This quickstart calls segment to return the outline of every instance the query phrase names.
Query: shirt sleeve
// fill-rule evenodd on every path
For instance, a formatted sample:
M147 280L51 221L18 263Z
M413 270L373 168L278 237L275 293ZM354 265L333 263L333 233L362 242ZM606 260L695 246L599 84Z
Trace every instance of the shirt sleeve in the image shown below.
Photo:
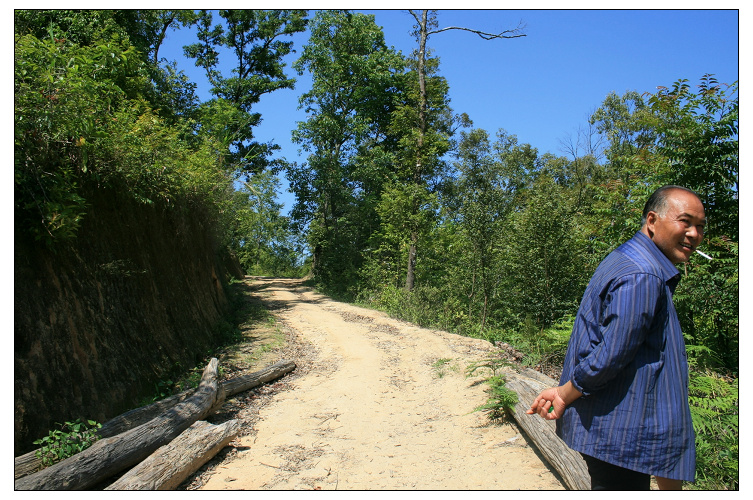
M586 396L607 386L634 358L649 333L663 296L664 284L659 277L649 274L633 274L616 279L608 286L601 302L601 311L593 331L589 333L591 349L576 365L572 377L573 386Z

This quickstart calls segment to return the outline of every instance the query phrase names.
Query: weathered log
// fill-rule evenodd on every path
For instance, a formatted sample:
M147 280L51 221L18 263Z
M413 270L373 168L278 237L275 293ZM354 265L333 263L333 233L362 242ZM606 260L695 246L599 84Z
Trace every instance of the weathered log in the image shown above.
M160 415L192 395L196 389L192 388L180 393L145 406L130 410L102 424L101 428L96 431L97 438L101 439L117 435L147 422ZM36 456L38 450L33 450L25 454L14 458L14 480L39 471L42 467L42 459Z
M536 380L544 384L544 388L553 387L559 385L558 381L542 373L537 371L530 368L525 367L520 370L521 375L527 378Z
M16 480L14 484L16 490L78 490L92 487L103 480L131 467L140 462L161 446L172 440L197 420L202 420L213 408L217 394L217 359L213 358L205 369L199 386L192 396L161 415L148 422L116 436L97 441L89 448L67 459L31 475Z
M14 458L14 480L36 472L42 468L42 459L36 456L37 449Z
M219 409L227 398L256 387L282 376L292 371L296 368L296 364L292 361L288 360L282 360L261 370L246 375L242 375L222 382L218 390L218 396L213 411Z
M193 395L196 389L192 388L146 406L130 410L104 423L97 433L100 439L113 436L130 430L151 420ZM212 408L212 412L216 411L224 402L227 398L239 393L256 387L288 373L296 368L294 361L282 360L261 370L234 378L220 383L216 403ZM41 459L36 456L36 450L14 458L14 480L39 471L42 467Z
M110 490L173 490L214 456L240 433L242 423L238 420L231 420L219 425L213 425L203 421L196 422L167 445L164 445L143 461L105 489Z
M553 379L551 384L546 384L541 381L509 373L505 386L518 394L518 401L512 413L516 421L529 437L547 461L558 473L569 490L590 490L590 479L585 462L580 454L569 448L556 434L554 421L544 419L536 415L525 414L535 398L543 389L558 385Z
M145 406L133 409L126 412L103 423L97 434L100 439L110 437L124 432L150 421L192 396L197 388L192 388Z

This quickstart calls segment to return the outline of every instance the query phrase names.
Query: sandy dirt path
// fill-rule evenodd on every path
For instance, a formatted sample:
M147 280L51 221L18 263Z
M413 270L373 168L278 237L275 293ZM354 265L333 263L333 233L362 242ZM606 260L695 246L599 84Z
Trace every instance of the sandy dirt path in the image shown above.
M266 279L264 300L284 326L303 338L316 351L304 375L291 382L291 389L277 393L260 411L254 434L243 437L232 460L221 463L202 486L204 490L518 490L558 490L565 489L515 425L487 426L485 414L472 410L488 398L481 377L465 378L465 367L473 360L484 359L494 348L489 342L421 328L393 319L380 312L335 302L300 285L299 280Z

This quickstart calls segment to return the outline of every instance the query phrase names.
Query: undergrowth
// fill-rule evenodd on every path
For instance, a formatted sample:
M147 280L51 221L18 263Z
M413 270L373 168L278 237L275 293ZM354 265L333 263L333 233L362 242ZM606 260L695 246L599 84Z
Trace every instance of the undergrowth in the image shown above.
M696 436L696 482L691 488L703 490L739 490L739 408L738 379L731 379L712 372L693 372L690 377L689 386L689 396L691 413Z
M66 422L63 424L57 423L58 429L51 430L48 435L33 442L41 447L36 451L36 456L41 459L43 467L48 467L74 455L88 448L98 439L97 432L102 425L94 421L90 420L83 422L77 420L74 422Z
M483 381L488 385L486 390L488 397L486 402L472 410L475 412L480 411L486 414L487 420L490 425L495 425L505 421L509 412L513 411L514 407L518 401L517 393L505 386L506 382L506 377L500 372L504 367L511 366L511 363L502 357L501 354L497 356L493 356L481 361L471 363L466 369L466 377L474 376L478 370L487 370L491 372L490 376Z

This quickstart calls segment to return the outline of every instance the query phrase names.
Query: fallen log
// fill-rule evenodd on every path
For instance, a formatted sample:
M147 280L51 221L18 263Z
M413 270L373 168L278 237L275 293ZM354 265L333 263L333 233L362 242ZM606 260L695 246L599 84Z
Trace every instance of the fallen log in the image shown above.
M542 373L537 371L530 368L525 367L520 370L520 374L526 378L533 379L542 383L545 388L553 387L559 385L558 381Z
M117 435L147 422L160 415L192 395L197 389L193 388L145 406L130 410L102 424L101 428L96 431L97 438L101 439ZM38 450L34 450L14 458L14 480L36 472L42 468L42 460L36 454Z
M292 371L296 368L296 364L292 361L288 360L282 360L261 370L246 375L242 375L222 382L218 391L217 401L213 409L214 412L224 403L226 399L235 395L259 386L270 381L280 377Z
M169 442L195 422L204 418L214 407L218 389L217 374L218 361L214 357L204 370L200 384L192 396L161 415L124 433L97 441L89 448L69 458L33 474L16 480L14 484L16 490L77 490L89 488L112 476L137 464L161 446Z
M180 393L155 402L151 404L130 410L104 423L97 433L100 439L110 437L124 432L150 421L176 405L184 401L194 394L197 388L191 388Z
M112 484L104 490L173 490L214 456L240 433L242 423L238 420L231 420L219 425L213 425L205 421L197 421L167 445L163 446Z
M178 404L189 398L197 390L193 388L174 395L151 404L130 410L107 421L97 431L97 439L102 439L120 434L146 423ZM13 458L13 480L35 473L42 468L42 459L37 456L37 449Z
M192 388L154 403L128 411L102 424L102 426L97 432L99 439L115 436L150 421L191 396L196 389ZM296 365L293 361L283 360L261 370L234 378L220 383L216 404L212 407L212 412L216 411L224 402L228 398L234 395L254 388L284 375L295 369ZM42 460L36 456L37 449L14 458L14 480L39 471L42 467Z
M571 449L556 435L555 429L556 423L552 420L546 420L536 415L530 415L526 413L533 401L543 389L557 385L556 381L550 379L551 384L514 374L508 374L505 386L518 394L518 402L515 406L512 416L529 437L547 461L558 473L569 490L590 490L590 479L585 462L580 454Z
M42 468L42 459L36 456L37 449L32 451L14 458L14 480L36 472Z

